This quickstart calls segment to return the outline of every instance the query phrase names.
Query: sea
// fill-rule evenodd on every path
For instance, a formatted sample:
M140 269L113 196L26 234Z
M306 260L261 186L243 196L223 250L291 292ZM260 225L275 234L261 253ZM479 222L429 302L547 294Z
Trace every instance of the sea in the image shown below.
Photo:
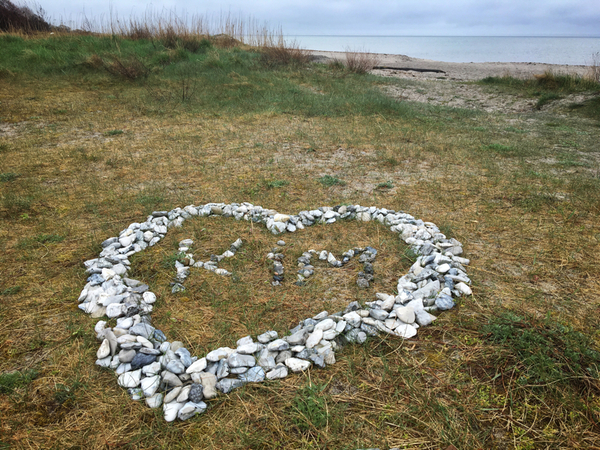
M301 48L313 50L340 51L354 51L406 55L411 57L448 62L530 62L571 65L600 65L600 37L530 37L446 36L380 36L297 35L285 37L287 43L294 42Z

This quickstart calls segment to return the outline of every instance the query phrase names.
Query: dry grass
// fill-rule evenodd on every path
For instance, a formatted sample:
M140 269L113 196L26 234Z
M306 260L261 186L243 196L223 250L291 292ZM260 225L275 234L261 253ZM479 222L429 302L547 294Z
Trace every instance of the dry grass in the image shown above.
M509 365L509 348L490 343L481 326L508 310L565 323L596 337L599 290L597 259L600 243L597 219L597 123L569 117L542 116L462 115L457 111L433 109L413 120L395 115L312 116L269 111L253 113L200 112L177 108L164 112L149 110L143 102L144 86L107 79L77 84L54 78L28 81L12 77L0 85L1 114L0 131L1 172L20 175L1 184L0 225L0 373L35 370L38 376L30 383L0 396L0 448L199 448L222 449L263 448L448 448L592 448L600 446L598 379L585 389L565 381L555 394L521 383L519 371ZM165 424L160 413L130 400L113 375L93 365L97 348L93 329L94 321L76 309L76 299L86 279L82 262L98 255L100 242L156 210L211 201L248 201L285 212L344 203L375 205L407 212L441 226L443 231L464 243L475 295L421 331L415 340L372 339L364 347L348 346L334 366L272 383L249 386L214 400L204 416L184 423ZM397 237L374 223L315 227L286 237L286 266L291 274L295 257L310 247L343 251L355 244L371 244L380 250L374 287L364 292L354 287L356 265L338 271L322 269L305 289L288 282L279 290L270 286L265 254L278 239L250 223L224 219L196 219L173 231L157 246L135 258L132 275L147 282L160 297L153 320L172 340L181 339L196 355L271 327L282 331L322 309L333 312L352 299L369 300L377 290L387 291L410 263L397 256L404 249ZM168 283L174 271L161 264L174 253L176 241L192 237L200 258L223 251L239 236L246 244L228 263L235 276L222 279L200 270L189 277L185 294L171 295ZM324 186L317 180L326 175L345 180L345 185ZM315 399L313 412L302 409L300 393ZM391 189L376 189L388 179L394 181ZM508 127L525 128L528 133L514 134ZM63 239L40 239L53 234Z
M600 52L597 52L592 55L592 60L589 66L589 78L593 81L597 83L600 83Z
M379 63L377 55L372 53L365 52L361 52L346 50L345 55L345 65L349 71L355 73L359 74L363 74L367 73L375 68Z

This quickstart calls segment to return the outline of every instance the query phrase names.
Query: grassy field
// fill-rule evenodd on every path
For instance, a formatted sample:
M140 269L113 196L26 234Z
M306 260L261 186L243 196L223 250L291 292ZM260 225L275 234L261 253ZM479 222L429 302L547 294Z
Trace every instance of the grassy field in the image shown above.
M577 79L486 79L481 88L532 96L544 105L567 93L586 92L592 98L551 112L535 109L523 114L489 113L397 101L384 95L383 86L409 82L355 74L340 65L311 64L303 53L278 47L250 48L223 37L206 38L168 33L136 40L117 36L67 35L26 37L1 33L0 37L0 448L63 448L352 449L363 448L474 449L600 448L599 258L600 244L600 124L598 83ZM208 412L190 421L166 424L160 411L130 400L112 373L94 365L98 346L93 329L95 321L77 309L77 299L86 279L83 261L98 256L100 243L153 211L206 203L246 201L290 214L324 205L357 204L401 210L438 225L444 233L463 242L475 293L410 340L388 337L371 339L363 346L349 346L337 355L336 365L274 382L250 385L211 401ZM372 245L380 251L373 287L362 291L354 284L359 263L317 273L306 286L272 287L265 255L278 239L263 229L241 222L205 218L189 221L156 246L132 259L133 277L146 281L159 296L152 322L172 340L182 340L195 356L272 328L282 332L324 309L335 313L352 300L371 301L377 291L392 292L398 277L412 265L399 238L377 223L318 226L285 237L288 264L308 248L326 248L340 253L356 245ZM237 256L222 266L235 274L228 279L200 270L189 276L186 292L172 295L169 285L179 240L194 238L199 259L224 251L239 236L246 242Z

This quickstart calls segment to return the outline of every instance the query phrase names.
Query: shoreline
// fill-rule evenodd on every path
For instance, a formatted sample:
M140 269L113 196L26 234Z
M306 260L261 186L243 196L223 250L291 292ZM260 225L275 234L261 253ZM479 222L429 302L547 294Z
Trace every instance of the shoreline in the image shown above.
M374 57L377 62L377 67L372 73L385 76L391 76L407 78L434 79L441 79L463 81L474 81L489 77L500 77L508 75L518 78L528 78L548 72L584 76L588 73L590 66L582 65L565 65L541 63L503 62L461 63L437 61L415 58L404 55L377 53L367 53ZM346 52L338 51L329 51L307 50L317 61L326 63L337 59L344 61Z

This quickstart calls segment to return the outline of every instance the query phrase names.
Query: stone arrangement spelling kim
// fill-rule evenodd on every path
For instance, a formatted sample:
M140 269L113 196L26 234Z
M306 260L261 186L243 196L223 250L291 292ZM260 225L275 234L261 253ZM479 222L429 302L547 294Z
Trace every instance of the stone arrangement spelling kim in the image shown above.
M408 214L375 207L348 206L324 207L292 215L280 214L275 211L247 203L237 204L210 203L202 206L190 206L152 213L144 223L133 223L116 237L104 240L100 257L84 262L90 277L79 298L79 308L93 317L116 319L116 326L109 328L106 321L100 319L95 328L98 339L103 341L97 353L97 365L115 370L119 385L127 389L134 400L144 399L150 408L162 407L166 421L185 420L205 411L207 406L204 401L248 383L287 377L288 373L305 371L312 366L323 367L335 363L335 351L346 343L363 343L368 337L382 332L405 338L416 336L418 327L430 324L437 317L432 314L452 308L456 297L471 294L470 281L464 268L470 260L460 257L463 248L457 240L446 238L433 223L418 220ZM407 273L399 278L397 286L398 295L376 294L376 299L363 308L355 301L350 303L344 311L330 314L325 311L302 321L285 336L278 336L277 331L267 331L254 339L249 336L238 339L236 348L223 347L212 351L201 358L193 357L180 341L169 342L164 334L151 325L151 313L157 298L147 285L127 277L130 256L158 243L171 227L181 227L184 221L195 216L222 216L264 224L274 234L297 231L316 223L332 224L340 220L378 221L400 236L419 257ZM216 264L204 264L205 270L218 271Z

